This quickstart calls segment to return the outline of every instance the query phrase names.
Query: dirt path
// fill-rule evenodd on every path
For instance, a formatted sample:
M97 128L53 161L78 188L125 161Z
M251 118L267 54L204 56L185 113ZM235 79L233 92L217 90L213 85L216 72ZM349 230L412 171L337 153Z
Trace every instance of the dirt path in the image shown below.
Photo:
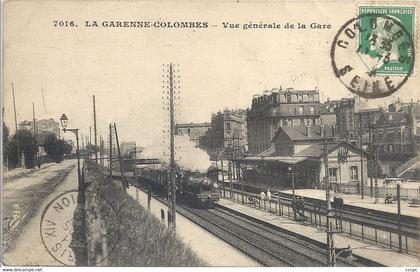
M46 198L56 191L57 187L64 183L63 181L72 170L75 170L76 160L69 160L59 164L52 165L46 168L28 174L23 177L9 181L6 178L3 183L3 248L6 253L14 248L17 241L23 232L25 232L27 223L33 220L33 217L41 212L39 208ZM39 226L36 232L39 233Z

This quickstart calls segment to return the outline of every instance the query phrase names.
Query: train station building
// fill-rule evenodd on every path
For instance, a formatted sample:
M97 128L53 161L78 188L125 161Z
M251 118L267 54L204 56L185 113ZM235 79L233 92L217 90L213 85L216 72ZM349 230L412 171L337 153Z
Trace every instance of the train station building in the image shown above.
M271 142L271 147L258 155L235 159L236 166L241 168L243 181L246 184L276 189L291 189L293 177L296 188L309 188L316 189L323 188L323 182L325 175L325 167L324 158L326 154L328 159L329 179L333 186L339 186L345 184L360 186L362 179L365 186L368 182L367 170L367 162L370 154L356 146L337 138L332 137L333 131L332 127L325 128L321 125L316 126L286 127L279 128Z

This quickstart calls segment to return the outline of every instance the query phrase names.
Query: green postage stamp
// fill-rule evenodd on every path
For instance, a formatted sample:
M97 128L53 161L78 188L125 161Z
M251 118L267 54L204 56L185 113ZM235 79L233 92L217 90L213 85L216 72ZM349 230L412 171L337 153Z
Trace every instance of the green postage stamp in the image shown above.
M413 49L410 45L410 38L414 40L415 12L415 7L385 6L359 6L360 27L367 30L359 33L359 43L360 53L368 55L372 58L381 58L384 60L380 66L376 68L376 74L384 74L405 75L411 72L413 57ZM393 27L396 23L400 23L408 35L399 34L400 29ZM391 37L396 43L388 42L381 37Z

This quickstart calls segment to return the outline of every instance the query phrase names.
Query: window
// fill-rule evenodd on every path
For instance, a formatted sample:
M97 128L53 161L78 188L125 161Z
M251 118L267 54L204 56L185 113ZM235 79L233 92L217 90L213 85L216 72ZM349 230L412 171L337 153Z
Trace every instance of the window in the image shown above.
M304 107L303 106L299 106L298 109L298 115L303 115L304 113Z
M391 144L388 145L388 150L386 150L390 153L393 153L393 145Z
M392 132L387 132L386 136L387 134L386 138L388 142L392 142L394 137L394 133Z
M350 171L350 180L353 181L359 180L358 175L358 170L357 166L351 166Z
M314 94L309 94L309 99L310 101L314 101Z
M299 102L303 102L303 95L302 94L298 94L298 100Z
M231 129L230 123L226 123L226 129L229 130Z
M310 106L309 109L310 114L315 114L315 110L314 106Z
M287 102L291 102L291 95L290 94L286 94L286 100Z
M337 168L330 168L328 169L329 171L329 181L337 181Z
M300 121L300 126L302 126L307 125L305 123L305 119L301 118Z
M190 128L188 128L187 131L188 134L192 133L191 132Z

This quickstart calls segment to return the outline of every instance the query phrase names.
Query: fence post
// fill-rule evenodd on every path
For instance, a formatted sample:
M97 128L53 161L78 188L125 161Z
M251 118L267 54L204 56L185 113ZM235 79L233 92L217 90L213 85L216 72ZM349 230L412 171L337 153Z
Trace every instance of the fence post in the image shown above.
M282 206L281 202L279 202L279 206L280 204L279 208L281 208L281 214L279 215L283 216L284 212L283 214L283 204Z
M278 210L277 203L275 203L275 214L277 215L278 214Z
M400 184L397 184L397 200L398 218L398 243L399 251L401 254L402 250L402 242L401 225L401 201L400 188Z
M362 238L361 236L362 240L364 240L364 228L362 223L361 226L361 234Z
M392 250L392 234L393 233L389 232L390 236L389 234L390 238L390 247Z

